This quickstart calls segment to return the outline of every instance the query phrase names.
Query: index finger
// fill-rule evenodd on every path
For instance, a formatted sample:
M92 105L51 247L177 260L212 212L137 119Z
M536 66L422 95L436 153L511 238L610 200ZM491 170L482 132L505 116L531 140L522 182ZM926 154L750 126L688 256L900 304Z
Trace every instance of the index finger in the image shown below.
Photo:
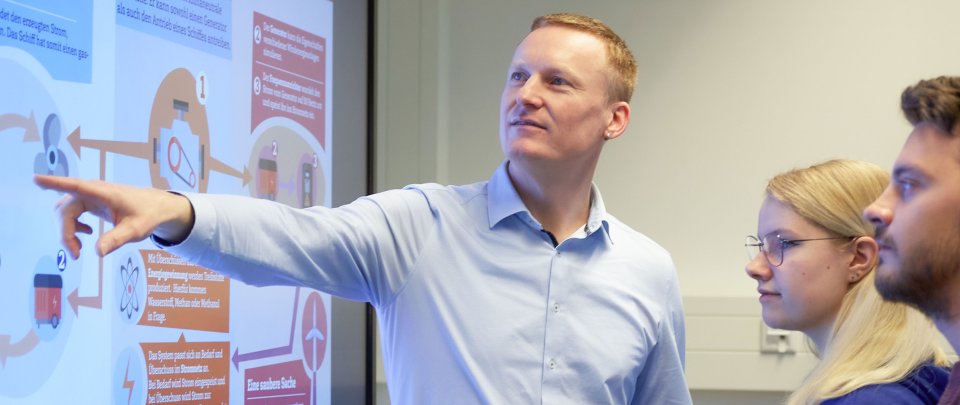
M72 193L76 193L79 188L80 180L70 177L48 175L34 174L34 183L44 189Z

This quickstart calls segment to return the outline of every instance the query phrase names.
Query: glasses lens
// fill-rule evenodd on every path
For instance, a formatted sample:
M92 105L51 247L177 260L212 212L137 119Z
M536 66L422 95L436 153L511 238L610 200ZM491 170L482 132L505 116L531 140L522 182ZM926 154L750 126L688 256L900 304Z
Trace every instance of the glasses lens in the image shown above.
M768 235L763 242L765 249L765 253L770 264L775 267L782 264L783 256L782 244L779 235Z
M761 244L760 240L753 236L747 236L745 239L745 244L748 260L752 261L760 252L761 248Z

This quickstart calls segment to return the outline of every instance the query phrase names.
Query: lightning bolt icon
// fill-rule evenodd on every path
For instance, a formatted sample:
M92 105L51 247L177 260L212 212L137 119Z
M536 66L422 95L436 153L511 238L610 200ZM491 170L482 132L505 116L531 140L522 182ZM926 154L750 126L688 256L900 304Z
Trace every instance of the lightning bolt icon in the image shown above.
M124 378L123 387L128 389L129 393L128 394L128 405L130 404L132 397L132 393L134 386L134 381L128 378L129 374L129 368L130 364L128 359Z

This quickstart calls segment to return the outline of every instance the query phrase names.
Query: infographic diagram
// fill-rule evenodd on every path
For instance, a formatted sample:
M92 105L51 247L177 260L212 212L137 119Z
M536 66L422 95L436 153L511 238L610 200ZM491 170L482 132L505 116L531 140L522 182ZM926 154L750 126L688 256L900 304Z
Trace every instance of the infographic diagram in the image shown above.
M3 74L0 108L0 209L0 303L0 403L223 404L330 404L330 297L313 290L287 287L254 288L165 252L148 240L125 246L106 257L97 257L91 246L112 225L92 216L80 218L94 230L92 235L80 237L85 248L76 261L63 250L55 206L63 196L34 186L33 174L67 176L189 193L227 193L266 199L300 208L330 204L332 150L329 99L333 4L327 1L274 4L233 4L228 1L153 0L81 1L64 4L24 0L0 4L0 70ZM113 23L108 29L93 25L93 21Z

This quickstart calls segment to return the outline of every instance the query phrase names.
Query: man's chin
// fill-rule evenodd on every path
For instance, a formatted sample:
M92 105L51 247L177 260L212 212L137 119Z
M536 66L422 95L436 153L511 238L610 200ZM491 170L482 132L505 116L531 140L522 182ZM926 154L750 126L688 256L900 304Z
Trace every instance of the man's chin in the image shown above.
M874 283L876 288L881 296L886 300L896 302L904 302L908 303L904 296L903 285L904 281L899 279L900 269L893 260L886 260L882 263L878 264L874 271L875 275Z
M893 302L902 303L909 303L903 296L895 283L883 282L877 277L876 284L877 291L884 300Z
M948 283L948 280L937 281L929 279L918 280L909 278L905 273L919 270L911 268L905 269L898 265L893 267L890 261L876 268L875 286L878 292L883 299L890 302L905 304L914 308L932 318L945 317L949 308L949 296L944 289Z

